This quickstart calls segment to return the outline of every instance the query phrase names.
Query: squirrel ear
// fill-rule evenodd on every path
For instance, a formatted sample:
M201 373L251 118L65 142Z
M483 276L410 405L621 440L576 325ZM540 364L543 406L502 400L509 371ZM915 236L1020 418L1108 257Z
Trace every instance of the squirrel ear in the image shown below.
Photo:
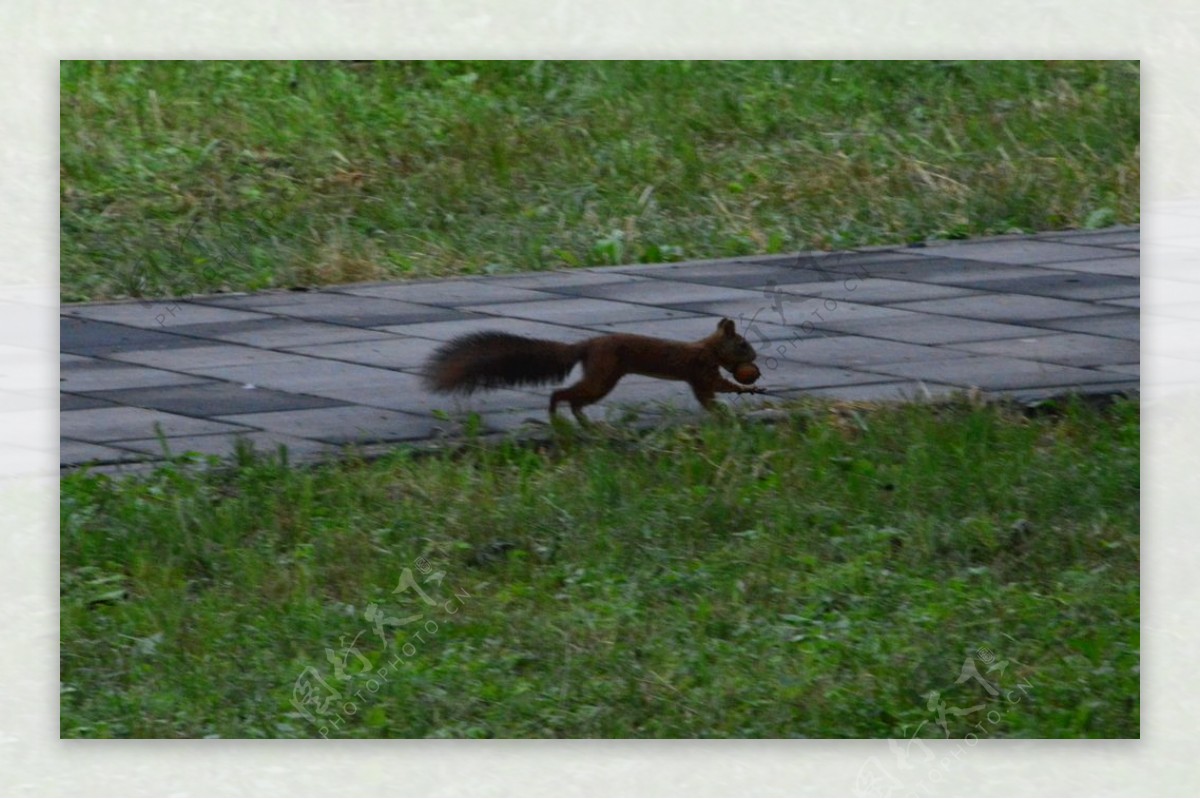
M725 335L730 336L735 335L735 324L732 319L722 318L718 324L717 329Z

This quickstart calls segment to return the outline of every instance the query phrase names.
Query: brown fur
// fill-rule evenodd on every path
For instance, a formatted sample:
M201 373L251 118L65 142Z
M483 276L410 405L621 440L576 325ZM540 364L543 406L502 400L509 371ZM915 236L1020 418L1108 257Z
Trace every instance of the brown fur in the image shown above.
M707 409L715 409L715 393L760 393L763 389L738 385L720 375L721 367L732 373L756 360L756 352L745 338L737 334L733 320L721 319L714 334L695 342L681 342L628 334L605 335L570 344L491 331L464 335L441 346L425 365L425 381L429 390L441 393L470 393L476 390L562 381L578 361L583 363L583 376L576 384L552 393L548 410L553 417L560 402L567 402L578 420L586 422L582 409L606 396L626 373L688 382L698 401Z

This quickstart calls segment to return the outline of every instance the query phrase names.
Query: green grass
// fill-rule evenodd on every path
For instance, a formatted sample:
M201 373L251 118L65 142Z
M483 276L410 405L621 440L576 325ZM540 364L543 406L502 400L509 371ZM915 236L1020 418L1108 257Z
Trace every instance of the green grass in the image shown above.
M562 436L546 447L468 444L462 451L420 457L403 450L373 463L351 461L304 469L252 457L225 471L174 462L147 478L116 481L91 473L71 474L61 483L61 734L66 737L284 737L335 736L943 737L930 697L938 691L951 737L1137 737L1139 730L1139 405L1123 401L1102 409L1066 402L1056 414L1027 417L1009 408L958 401L930 408L800 404L774 426L730 416L637 434L615 428ZM297 682L311 668L354 705L311 724L291 705ZM968 657L999 694L961 675ZM395 592L407 569L432 606L411 586ZM379 637L367 613L392 620Z
M437 275L471 274L827 248L1134 222L1139 218L1139 68L1135 62L392 62L64 62L61 69L61 292L66 301Z

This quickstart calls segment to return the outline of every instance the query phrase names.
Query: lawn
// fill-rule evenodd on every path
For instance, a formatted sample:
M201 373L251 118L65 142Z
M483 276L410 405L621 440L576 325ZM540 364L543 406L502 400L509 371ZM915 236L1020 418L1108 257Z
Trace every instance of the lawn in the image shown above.
M613 426L559 430L544 444L468 440L457 450L423 455L403 447L373 462L356 458L305 468L249 452L222 466L184 456L139 479L76 471L61 480L61 734L65 737L1136 737L1139 733L1139 403L1062 403L1044 414L962 398L937 405L873 406L801 401L774 424L734 414L640 431ZM60 107L61 299L73 301L730 256L1137 222L1139 218L1139 66L1134 62L324 62L62 62Z
M402 448L382 459L300 468L248 455L228 469L179 460L144 478L118 480L81 471L61 484L61 734L65 737L896 737L1138 737L1139 727L1139 405L1127 400L1101 407L1066 401L1041 414L960 399L935 405L875 406L801 402L773 425L732 415L638 432L618 427L561 433L546 445L466 443L455 451L421 456Z
M64 301L143 297L422 276L479 274L817 249L1136 222L1139 217L1139 66L1134 62L62 62L60 115L61 295Z

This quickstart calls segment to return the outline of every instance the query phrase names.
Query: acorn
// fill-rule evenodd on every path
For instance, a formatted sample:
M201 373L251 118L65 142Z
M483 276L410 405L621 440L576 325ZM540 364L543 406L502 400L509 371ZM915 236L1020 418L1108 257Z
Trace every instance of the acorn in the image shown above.
M733 375L738 382L744 385L749 385L758 380L761 375L760 371L754 363L745 363L740 365L734 370Z

